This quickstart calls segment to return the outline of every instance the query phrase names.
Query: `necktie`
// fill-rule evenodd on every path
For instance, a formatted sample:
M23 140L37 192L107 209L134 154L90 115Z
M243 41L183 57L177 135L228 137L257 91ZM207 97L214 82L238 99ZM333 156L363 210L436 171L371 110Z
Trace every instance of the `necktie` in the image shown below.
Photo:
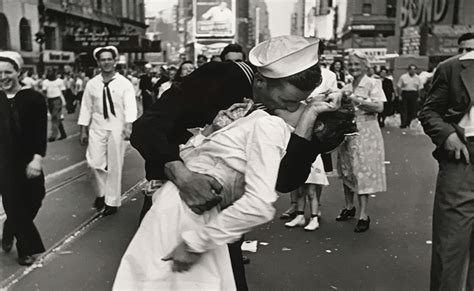
M110 81L106 82L104 80L103 97L103 110L104 118L107 119L109 118L107 104L107 99L110 106L110 110L113 116L114 115L115 117L115 112L109 87L110 82L114 80L115 79L111 79Z

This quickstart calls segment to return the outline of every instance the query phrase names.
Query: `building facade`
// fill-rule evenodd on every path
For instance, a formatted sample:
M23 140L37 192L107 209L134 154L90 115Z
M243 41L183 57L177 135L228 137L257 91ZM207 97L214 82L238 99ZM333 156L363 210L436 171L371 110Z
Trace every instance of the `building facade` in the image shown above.
M0 0L0 26L1 30L0 35L0 50L14 50L19 52L23 57L25 62L25 66L34 69L39 59L39 53L40 47L35 41L35 35L39 30L39 19L37 1L35 0L18 0L14 1Z
M352 0L345 3L345 15L338 15L337 20L343 22L343 25L337 23L336 27L343 27L339 35L339 47L345 50L352 49L360 49L370 56L372 65L386 65L386 55L397 52L395 30L397 9L396 0Z
M41 71L45 68L62 70L65 65L78 68L84 68L96 66L91 54L93 47L109 44L118 46L119 51L126 52L130 64L141 59L140 55L142 46L141 40L144 36L146 27L144 20L144 0L26 0L12 1L0 0L0 27L7 29L0 36L0 49L11 49L20 51L28 65Z
M422 56L428 56L431 62L436 63L444 59L457 54L457 39L463 34L467 32L474 32L474 1L462 0L434 0L430 1L412 0L407 0L398 2L396 33L398 42L397 47L401 55Z

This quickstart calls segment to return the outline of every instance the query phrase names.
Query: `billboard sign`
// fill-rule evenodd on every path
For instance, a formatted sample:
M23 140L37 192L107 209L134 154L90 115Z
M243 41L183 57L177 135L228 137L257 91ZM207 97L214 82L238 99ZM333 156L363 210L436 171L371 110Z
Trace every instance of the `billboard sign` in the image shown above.
M308 38L312 37L316 37L315 32L316 34L316 8L317 10L316 4L316 0L305 0L304 7L304 37Z
M195 37L234 37L236 28L236 0L195 0L195 16L196 24Z

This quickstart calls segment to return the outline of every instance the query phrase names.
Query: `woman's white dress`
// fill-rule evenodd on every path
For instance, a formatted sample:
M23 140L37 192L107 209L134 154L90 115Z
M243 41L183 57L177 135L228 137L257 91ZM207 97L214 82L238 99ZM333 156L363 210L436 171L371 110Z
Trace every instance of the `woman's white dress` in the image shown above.
M258 110L247 116L208 136L197 135L181 148L181 158L190 170L214 177L223 187L221 194L223 198L221 205L201 215L197 215L191 211L179 197L179 191L173 183L167 182L153 195L154 202L123 257L113 286L113 290L236 290L228 251L227 244L236 240L256 226L272 220L275 212L273 205L277 198L275 187L279 166L291 134L291 128L279 117L271 116L263 111ZM203 254L198 263L187 272L174 274L171 270L172 261L165 262L161 259L169 254L183 239L192 250Z

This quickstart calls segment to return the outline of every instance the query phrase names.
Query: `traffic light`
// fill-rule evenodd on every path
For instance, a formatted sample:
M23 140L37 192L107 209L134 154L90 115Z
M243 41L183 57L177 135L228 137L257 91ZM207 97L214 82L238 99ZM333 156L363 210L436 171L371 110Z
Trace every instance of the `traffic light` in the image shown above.
M35 42L37 42L39 44L43 44L45 41L45 34L42 32L37 32L35 35Z

